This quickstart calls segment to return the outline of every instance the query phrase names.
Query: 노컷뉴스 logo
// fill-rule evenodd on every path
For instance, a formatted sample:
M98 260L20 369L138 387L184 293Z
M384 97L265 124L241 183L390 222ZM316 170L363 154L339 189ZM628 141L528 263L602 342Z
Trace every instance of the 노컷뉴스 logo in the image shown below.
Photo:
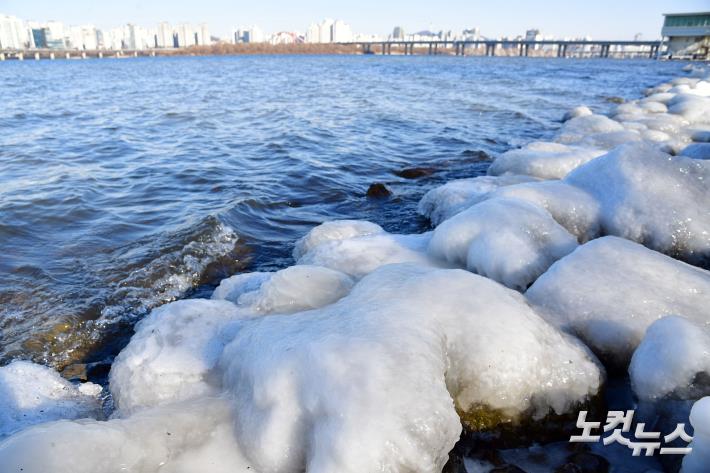
M616 442L631 449L633 456L640 456L642 451L647 456L653 456L658 449L661 455L670 454L679 454L684 455L691 452L691 447L673 447L665 446L679 438L687 444L692 441L692 437L685 432L685 423L678 423L675 429L663 437L664 446L661 448L661 432L645 431L645 423L638 423L632 437L630 434L634 411L629 410L625 411L609 411L603 429L600 433L601 422L586 421L588 411L580 411L576 425L582 431L581 435L571 435L569 442L586 442L595 443L601 439L604 445L609 445Z

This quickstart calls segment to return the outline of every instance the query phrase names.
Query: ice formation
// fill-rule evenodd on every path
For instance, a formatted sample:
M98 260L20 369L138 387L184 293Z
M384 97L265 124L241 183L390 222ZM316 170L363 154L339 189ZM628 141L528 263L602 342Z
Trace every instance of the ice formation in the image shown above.
M710 272L684 263L627 240L615 237L603 237L589 242L556 263L526 291L526 298L553 324L578 336L602 358L625 366L650 325L656 320L666 315L679 314L702 326L707 326L710 303Z
M135 334L128 345L116 358L110 373L110 388L115 404L121 411L128 412L133 410L217 393L214 380L210 376L210 372L217 362L226 341L219 337L219 332L228 322L246 316L231 302L220 300L193 299L173 302L155 310L137 325Z
M344 273L320 266L304 265L297 265L272 273L247 273L234 276L223 281L212 296L213 299L227 299L242 307L264 314L271 313L288 313L317 308L333 303L348 293L354 284L353 280Z
M638 397L644 400L657 400L672 394L675 398L692 399L699 394L710 392L710 332L707 325L710 321L705 319L705 324L701 326L680 316L667 316L655 322L648 328L643 340L634 353L629 368L629 372L634 390Z
M326 222L314 228L305 236L296 243L293 255L297 260L316 246L318 246L329 241L337 241L357 237L384 233L384 230L378 225L367 221L349 220L339 220Z
M578 244L576 238L555 221L546 210L523 200L512 198L496 198L483 201L445 221L434 230L428 249L430 255L497 281L511 288L523 290L550 266L553 262L574 250Z
M101 386L91 383L85 383L77 386L64 379L52 369L26 361L15 361L0 368L0 438L31 425L58 419L72 419L84 417L97 416L100 412L100 402Z
M425 249L431 236L429 233L418 235L397 235L384 232L376 234L361 236L339 240L328 240L313 247L298 259L298 264L321 266L344 273L354 278L358 279L368 274L383 265L408 262L426 265L437 265L437 263L427 256Z
M124 419L114 419L102 422L88 419L76 421L63 420L40 425L24 430L0 444L0 463L3 472L42 473L114 473L120 471L174 473L225 473L242 472L259 473L241 453L233 432L230 405L223 400L215 398L199 400L144 410Z
M453 180L426 193L419 203L418 212L428 218L436 225L480 201L488 193L498 188L506 186L536 180L528 176L505 175L501 176L483 176L467 179Z
M186 301L170 304L142 323L112 372L111 387L118 401L117 418L109 421L60 422L26 430L0 445L0 463L39 472L53 464L53 471L106 471L118 464L154 471L161 462L166 471L186 471L184 463L212 452L217 462L227 461L263 472L314 472L409 471L440 472L461 430L459 415L476 427L481 409L499 413L500 419L564 413L597 393L604 375L594 358L579 342L561 333L538 316L519 294L485 278L460 270L434 269L411 264L384 266L365 277L342 300L320 309L285 315L246 317L228 301ZM80 453L81 465L77 468L76 455L60 455L57 449ZM173 368L187 367L179 385ZM43 450L56 439L55 447ZM203 471L221 471L205 466Z
M691 453L685 456L682 463L682 473L705 473L710 462L710 396L699 399L693 406L690 415L690 422L694 429L693 441L689 445L692 449Z
M565 181L587 192L599 201L601 212L601 227L603 232L639 242L653 249L696 263L701 263L710 257L710 207L700 204L710 202L710 162L680 156L672 157L645 144L623 146L578 168L567 176Z
M506 197L524 200L545 209L556 221L570 233L576 236L579 242L583 243L599 236L600 207L598 201L586 192L563 181L556 180L540 181L507 186L487 194L486 198Z
M527 175L545 179L560 179L564 177L572 170L580 165L605 153L604 150L594 149L549 142L533 142L525 147L509 151L496 158L487 172L491 175L511 174L516 175Z

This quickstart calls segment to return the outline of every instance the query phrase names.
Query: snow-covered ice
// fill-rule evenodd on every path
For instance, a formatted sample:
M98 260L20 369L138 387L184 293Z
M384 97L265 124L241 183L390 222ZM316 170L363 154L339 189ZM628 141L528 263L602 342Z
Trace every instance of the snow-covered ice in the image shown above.
M588 148L576 146L569 146L564 144L551 142L533 142L523 148L509 151L496 158L487 171L489 175L502 175L506 174L534 176L543 179L561 179L578 166L605 153L603 149Z
M58 419L72 419L84 417L97 416L100 412L100 402L101 386L91 383L75 385L64 379L55 371L47 367L25 361L15 361L0 368L0 438L31 425Z
M504 175L502 176L480 176L475 178L454 180L427 192L420 201L418 207L419 213L430 219L432 223L436 225L480 201L488 193L502 187L535 180L532 176Z
M580 246L576 251L557 262L528 289L525 297L553 324L578 336L603 358L625 366L650 325L658 319L667 315L680 314L702 326L707 326L710 303L710 272L700 269L651 250L630 241L615 237L602 237Z
M710 339L709 320L702 326L680 316L666 316L654 322L647 330L643 340L634 353L630 364L629 371L633 388L638 397L645 400L657 400L672 394L675 398L686 399L694 399L699 393L710 392Z
M578 241L545 210L524 200L512 198L495 198L481 202L445 221L434 230L428 249L430 255L497 281L511 288L523 290L550 266L553 262L574 250Z
M120 401L116 418L107 422L60 422L26 430L0 445L0 464L25 465L24 471L41 471L51 464L58 471L111 471L112 465L124 464L153 471L160 462L167 471L185 471L184 459L205 458L205 451L238 465L250 465L253 470L280 473L308 470L314 472L409 471L440 472L461 431L459 415L476 427L481 408L500 413L500 419L565 413L596 394L603 380L603 371L584 345L549 325L528 306L523 296L488 279L460 270L445 270L407 264L382 267L362 279L345 298L324 308L287 315L244 317L227 301L185 301L169 305L142 325L112 374L111 387ZM75 455L59 455L56 448L44 450L55 438L59 449L81 453L81 465L77 468ZM206 388L204 374L219 358L211 373L222 392ZM184 349L171 344L164 349L174 352L163 361L155 345L185 341ZM179 379L171 367L185 364L184 384L169 384ZM217 331L215 320L233 319L232 325ZM190 323L199 317L205 318L205 328ZM165 397L170 390L186 394ZM146 408L135 411L136 401ZM161 361L174 363L166 369Z
M577 168L565 178L566 182L587 192L599 202L601 213L600 223L603 233L619 236L641 243L651 248L694 263L701 263L710 259L710 206L702 204L710 202L710 162L679 156L670 156L646 144L631 144L621 146L607 154Z

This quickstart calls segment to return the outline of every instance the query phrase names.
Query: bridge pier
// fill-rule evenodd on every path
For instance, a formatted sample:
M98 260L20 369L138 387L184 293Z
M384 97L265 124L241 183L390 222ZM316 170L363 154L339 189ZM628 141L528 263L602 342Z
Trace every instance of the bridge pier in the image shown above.
M98 52L98 56L96 56L100 59L103 58L103 52Z
M87 57L86 52L82 52L81 54L81 58L84 59L88 58Z
M5 61L5 55L4 53L0 53L0 61Z
M49 58L51 59L49 60L55 60L55 54L54 52L50 52Z
M70 53L68 51L66 54L65 52L65 57L66 59L70 59L71 57Z
M17 58L19 61L23 61L24 59L24 54L22 53L18 53Z
M34 59L38 61L40 60L40 56L39 52L36 52L34 55Z
M525 44L524 49L524 53L525 57L528 57L529 55L529 44Z

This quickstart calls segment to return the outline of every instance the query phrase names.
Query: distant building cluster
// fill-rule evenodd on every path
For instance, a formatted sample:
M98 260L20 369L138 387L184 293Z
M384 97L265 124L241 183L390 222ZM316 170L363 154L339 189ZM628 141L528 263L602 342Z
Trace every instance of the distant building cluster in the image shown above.
M141 50L156 48L180 48L198 45L210 45L212 41L207 24L194 25L188 24L172 25L163 21L153 28L147 28L133 24L102 30L92 25L68 26L58 21L37 22L33 21L24 21L14 16L0 15L0 49L20 50L25 49L90 50L120 50L124 49Z

